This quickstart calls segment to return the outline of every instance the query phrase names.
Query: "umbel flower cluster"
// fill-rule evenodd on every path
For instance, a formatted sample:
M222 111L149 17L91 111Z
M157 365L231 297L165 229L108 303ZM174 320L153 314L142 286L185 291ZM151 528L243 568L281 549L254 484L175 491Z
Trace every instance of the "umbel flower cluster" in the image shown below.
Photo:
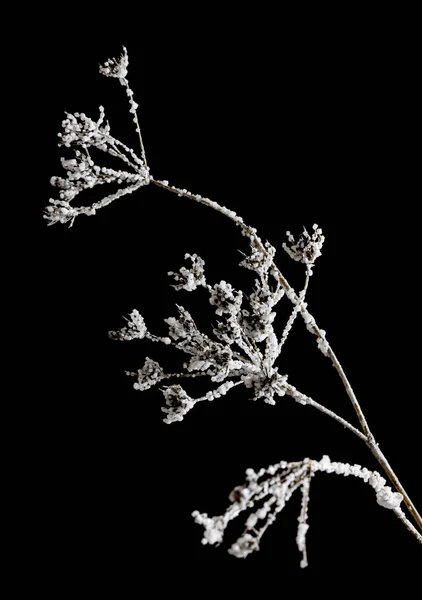
M403 500L411 518L421 530L422 519L376 442L356 396L333 349L308 309L306 295L316 260L321 255L324 242L322 230L315 224L310 234L305 230L297 239L289 231L283 247L289 257L303 266L305 280L303 289L297 292L292 288L275 263L275 247L259 238L256 229L245 224L242 218L233 211L207 198L153 178L148 167L134 99L127 78L129 59L125 48L120 58L107 60L100 68L101 74L118 80L125 90L140 146L140 156L110 134L102 106L97 122L82 113L66 114L58 144L73 153L73 157L61 158L66 177L53 177L51 182L59 191L58 198L52 198L44 216L50 223L73 223L78 214L92 215L118 198L150 184L217 211L234 222L248 240L250 249L240 264L254 274L254 283L249 293L239 291L226 281L207 283L204 261L195 254L185 254L186 265L175 272L169 272L174 290L192 292L202 287L208 292L209 302L215 314L212 336L201 332L190 313L182 305L177 305L177 315L164 319L169 329L166 337L150 333L143 317L136 309L131 312L124 327L110 333L111 338L124 341L144 339L172 346L186 355L182 372L166 373L159 363L147 357L139 371L126 373L135 378L134 388L142 392L158 385L164 397L164 421L169 424L183 419L198 402L215 400L224 396L234 387L243 385L252 399L275 405L279 397L290 396L298 403L315 408L335 420L365 443L397 491L392 490L380 475L360 466L334 462L325 456L319 461L281 462L258 472L248 469L246 483L235 488L230 495L231 504L223 516L211 517L196 510L193 514L196 522L204 526L203 544L221 544L227 524L245 510L249 511L244 532L228 551L234 556L243 558L258 549L262 536L297 489L302 493L302 504L298 520L297 545L302 554L301 567L307 566L306 541L309 495L312 477L319 471L359 477L375 490L378 504L394 512L413 536L422 544L422 536L400 507ZM276 362L298 316L302 319L323 355L330 360L340 378L360 424L358 428L302 392L288 380L287 374L279 372ZM83 191L107 183L119 184L118 191L89 206L74 206L71 201ZM179 381L197 377L208 378L211 389L201 397L192 397ZM280 337L273 328L277 305L284 298L293 306ZM122 170L111 169L95 164L91 151L101 151L121 160Z
M175 290L193 291L200 287L205 288L209 294L209 302L217 317L212 338L200 331L190 313L183 306L177 306L178 316L165 319L168 328L168 336L162 337L156 336L148 331L143 318L136 310L132 311L124 328L109 333L113 339L126 340L145 338L173 346L189 357L184 364L184 372L176 374L166 374L158 363L147 358L144 365L138 372L129 374L136 377L135 389L143 391L167 379L200 376L209 378L216 386L202 397L192 398L180 384L161 387L165 401L164 411L166 423L182 420L198 401L213 400L225 394L232 388L243 383L254 401L260 399L273 406L276 402L275 398L289 394L302 403L307 403L307 398L287 382L287 376L279 372L275 364L292 325L290 318L280 340L276 336L273 324L276 313L274 309L286 293L271 271L272 260L276 251L267 242L265 254L256 247L251 239L251 255L245 257L240 264L256 274L253 290L248 296L224 280L213 285L207 284L204 268L204 261L196 255L184 255L191 265L180 268L178 273L170 272Z
M49 220L49 224L69 222L72 226L76 216L83 214L90 216L95 215L97 210L106 206L118 198L134 192L140 187L149 183L149 172L143 151L141 158L131 149L111 135L110 126L105 120L105 109L100 105L98 121L93 120L83 113L67 114L62 123L63 131L58 134L60 141L58 145L74 150L74 158L61 160L62 166L66 172L66 177L51 177L51 184L59 189L58 198L51 198L44 217ZM118 78L121 85L125 87L136 130L140 137L140 130L136 112L137 105L133 99L133 93L126 80L128 61L126 48L119 59L111 59L100 67L100 72L107 76ZM75 206L70 203L83 191L104 184L116 183L122 186L117 192L107 195L100 201L88 206ZM95 164L93 157L93 150L98 150L120 160L124 168L117 170Z

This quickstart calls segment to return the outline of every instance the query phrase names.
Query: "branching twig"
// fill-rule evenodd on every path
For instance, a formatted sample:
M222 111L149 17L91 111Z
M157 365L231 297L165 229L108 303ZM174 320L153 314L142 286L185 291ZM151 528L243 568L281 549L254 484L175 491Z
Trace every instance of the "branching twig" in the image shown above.
M243 558L258 548L261 537L297 488L302 490L302 509L300 514L297 544L303 555L302 566L307 566L306 540L310 478L318 471L357 476L368 482L376 491L378 504L393 510L416 540L422 542L421 535L400 509L402 499L418 527L422 530L422 519L376 442L350 383L326 336L309 311L305 299L316 259L320 256L324 240L321 229L315 224L310 235L306 230L296 239L289 231L283 248L291 258L305 266L305 286L298 295L274 262L275 249L267 242L262 241L254 228L250 227L233 211L205 197L155 179L150 175L133 95L127 78L128 56L125 48L120 58L110 59L100 67L100 73L117 79L126 90L141 149L141 157L110 134L110 126L104 123L104 109L100 108L100 119L96 122L82 114L66 115L59 144L75 150L74 159L61 161L67 176L52 178L51 183L59 188L59 198L50 200L45 216L51 224L73 222L78 214L92 215L119 197L150 184L213 209L233 221L249 241L251 252L240 264L254 272L256 279L253 292L245 294L224 281L211 285L206 282L203 260L196 255L185 255L193 264L171 273L176 290L193 291L199 287L207 289L218 320L213 332L215 339L200 332L188 311L178 305L178 316L165 319L169 327L169 336L157 336L149 332L142 316L135 310L131 313L126 326L110 334L113 338L127 340L143 338L173 346L188 356L182 373L165 373L159 364L147 358L143 367L130 375L136 377L135 389L143 391L167 379L206 377L219 385L201 397L194 399L177 383L163 388L165 423L182 420L198 401L215 399L225 394L232 388L242 384L251 391L254 400L261 399L272 405L276 403L275 398L289 395L301 404L312 406L338 422L365 442L398 492L392 492L378 473L360 467L333 463L326 456L320 461L283 462L257 473L248 470L248 483L233 490L231 497L232 504L224 515L210 519L206 514L195 513L196 521L205 527L204 543L220 543L227 523L245 509L255 507L256 502L264 502L258 511L249 516L244 534L231 548L230 553ZM335 413L298 390L287 381L287 375L280 374L275 363L299 313L309 332L316 336L318 348L333 363L359 420L360 430ZM82 191L106 183L126 184L123 188L88 207L75 207L70 203ZM88 152L91 146L121 160L130 170L117 171L96 165ZM294 305L279 341L274 330L275 306L284 296ZM260 519L264 524L257 530Z

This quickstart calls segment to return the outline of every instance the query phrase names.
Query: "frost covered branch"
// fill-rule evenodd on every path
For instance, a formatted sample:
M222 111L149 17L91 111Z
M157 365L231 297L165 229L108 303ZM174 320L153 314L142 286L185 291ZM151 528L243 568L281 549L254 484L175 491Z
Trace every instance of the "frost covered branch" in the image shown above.
M150 182L149 170L146 163L145 154L136 113L137 104L133 101L133 94L126 79L128 59L126 48L120 59L111 59L100 67L100 72L107 76L116 77L126 89L130 104L130 112L134 115L133 120L140 137L142 158L138 157L134 151L111 135L109 124L105 122L105 114L103 106L99 106L100 118L96 121L81 113L67 114L62 123L63 131L58 134L60 140L59 145L74 150L74 157L70 159L61 159L62 166L66 173L66 177L52 177L51 184L60 190L58 199L51 198L44 216L52 224L70 222L71 226L77 216L83 214L90 216L95 215L98 209L102 208L124 195L132 193ZM83 191L104 184L115 183L126 186L107 196L89 206L76 207L70 203ZM91 154L93 150L101 151L121 160L125 167L125 170L116 170L100 166L95 163Z
M216 318L212 337L200 331L190 313L182 305L177 305L177 314L165 319L169 335L159 336L149 332L144 319L136 309L131 312L124 327L110 333L111 338L121 340L145 339L171 346L185 354L182 372L168 373L156 362L148 357L139 371L126 373L135 379L134 388L141 392L159 384L164 397L164 422L181 421L198 401L219 399L236 386L243 385L253 398L274 406L280 398L288 396L300 404L314 407L352 432L367 445L397 491L393 492L379 474L360 467L331 462L326 456L320 461L282 462L258 473L247 470L247 483L234 489L229 499L232 503L224 515L210 518L205 514L194 513L196 521L205 526L204 543L221 543L227 523L245 510L255 508L247 519L245 532L229 550L232 555L244 557L258 548L262 535L297 489L301 490L302 500L296 544L302 553L302 566L307 566L306 541L310 481L317 471L357 476L374 487L379 505L393 510L413 536L422 543L421 535L408 519L400 507L402 499L418 527L422 530L422 519L376 442L349 381L323 330L318 325L308 309L306 297L316 259L320 257L325 239L321 229L315 224L310 234L306 229L297 238L289 231L283 247L289 257L304 267L305 284L298 294L290 285L275 263L275 248L258 236L256 229L247 225L235 212L207 198L153 178L148 167L137 114L137 107L127 77L129 60L125 48L120 58L107 60L100 68L100 74L117 79L124 88L129 101L129 108L139 139L141 157L112 135L102 107L97 122L82 113L66 114L58 144L73 152L72 158L61 158L66 177L52 177L51 184L60 190L57 199L51 199L44 216L50 223L73 223L78 215L92 215L118 198L150 184L213 209L233 221L249 241L250 250L239 265L253 272L255 280L249 294L238 290L225 280L211 284L207 282L204 261L195 254L186 254L187 265L168 273L176 291L192 292L200 288L207 290ZM307 329L316 339L317 347L333 364L356 413L360 428L354 426L339 415L300 391L288 381L288 374L279 372L276 362L299 315L303 320ZM122 185L116 192L89 206L73 206L72 201L83 191L107 183ZM207 377L214 386L202 397L192 398L179 381L196 377ZM283 298L292 303L291 312L279 338L274 328L277 305ZM95 164L94 155L98 150L122 161L122 170L111 169Z
M256 472L252 469L246 470L246 482L234 488L229 497L231 504L223 515L212 517L198 511L191 513L197 523L205 528L202 544L221 544L228 524L245 510L249 512L242 535L231 546L227 552L238 558L245 558L251 553L258 550L263 535L286 505L296 490L300 490L302 495L301 511L299 516L296 542L299 550L302 554L301 568L308 566L306 540L308 529L308 510L311 480L317 472L329 473L360 478L374 489L379 506L392 510L422 544L422 537L408 520L400 507L403 497L400 493L394 492L386 484L386 480L376 472L372 472L357 464L353 465L339 462L332 462L328 456L324 456L320 461L305 459L303 461L290 463L284 461Z

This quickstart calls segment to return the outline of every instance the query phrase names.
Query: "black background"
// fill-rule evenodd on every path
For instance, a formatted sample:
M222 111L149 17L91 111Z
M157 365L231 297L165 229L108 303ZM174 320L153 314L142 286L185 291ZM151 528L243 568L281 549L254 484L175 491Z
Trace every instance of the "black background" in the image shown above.
M65 110L97 117L99 104L104 105L113 135L137 149L124 91L115 80L99 76L97 65L127 46L130 58L129 77L135 96L149 164L154 176L213 199L237 212L277 248L277 263L294 286L301 286L303 274L281 249L288 228L295 233L318 222L327 241L311 282L308 305L338 354L379 443L417 506L421 507L418 367L419 363L419 233L416 218L414 131L416 108L413 70L406 57L412 55L411 43L398 54L394 35L382 43L361 31L342 44L342 26L332 38L265 34L266 30L218 28L205 37L200 26L188 35L145 24L136 35L99 27L95 35L86 33L83 23L68 24L59 17L52 27L45 26L31 44L33 67L25 72L37 112L39 151L32 157L38 167L33 201L35 241L29 254L28 297L36 308L32 363L37 366L36 395L29 407L22 403L22 420L32 432L26 472L31 504L28 539L46 567L67 574L124 568L128 574L144 574L150 564L165 569L184 564L230 561L231 568L252 570L270 561L280 575L299 573L300 556L295 545L299 498L293 498L263 539L261 550L242 563L225 553L241 525L236 523L228 530L226 543L217 549L201 546L202 529L189 516L194 509L214 515L226 510L230 489L243 482L245 468L329 454L332 459L378 468L368 449L339 425L312 409L281 398L275 407L249 401L244 387L213 403L199 403L182 423L162 424L160 391L135 392L123 371L140 368L146 355L173 368L181 358L149 341L119 343L108 340L107 331L123 325L122 316L137 307L153 332L165 334L164 317L175 315L175 303L185 305L205 330L213 317L205 293L176 292L168 284L167 271L180 268L185 251L204 257L210 284L225 279L247 291L253 279L237 265L248 245L232 222L206 208L149 186L115 202L92 218L78 217L73 227L47 227L41 212L54 192L48 178L61 172L56 138ZM345 576L368 569L373 573L410 574L420 560L420 547L391 512L378 507L372 490L359 481L321 474L312 482L307 574L326 574L328 569ZM291 383L356 424L355 416L333 368L298 320L279 360L280 371L288 373ZM281 302L277 326L280 333L288 314L288 304Z

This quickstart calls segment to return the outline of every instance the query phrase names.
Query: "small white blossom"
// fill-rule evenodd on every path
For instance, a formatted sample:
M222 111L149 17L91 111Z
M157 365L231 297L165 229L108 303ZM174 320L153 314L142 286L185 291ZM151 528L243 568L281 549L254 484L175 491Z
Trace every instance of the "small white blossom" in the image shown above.
M221 543L223 539L224 532L225 526L224 520L218 517L213 518L209 518L207 514L205 513L202 514L197 511L193 511L192 515L197 523L204 526L204 536L202 540L203 545L210 544L212 545Z
M193 408L195 401L187 395L185 391L181 386L176 384L176 385L169 386L163 389L163 394L167 405L161 409L166 415L164 422L168 424L177 421L181 421L187 412Z
M280 346L272 324L276 313L271 309L283 296L278 285L270 287L268 278L270 263L261 258L255 261L254 270L259 272L252 293L248 295L236 289L226 281L221 281L213 286L206 284L204 262L196 255L185 254L185 258L192 260L191 268L182 267L178 273L170 272L175 282L173 286L178 290L192 290L200 286L205 287L210 292L210 302L220 319L213 331L217 341L200 331L190 313L178 304L178 316L164 319L169 328L168 337L159 337L147 332L141 316L127 327L111 334L116 339L131 339L143 336L150 340L170 343L189 357L183 364L184 372L165 375L149 362L138 372L138 382L134 384L136 389L144 391L157 381L177 377L207 376L211 381L220 385L199 398L191 398L179 384L164 388L166 424L182 420L198 401L216 399L226 394L233 386L242 384L252 391L253 400L261 399L271 406L289 390L289 395L300 395L293 386L287 386L287 376L279 374L274 364L280 352ZM260 349L256 343L265 341L265 348ZM266 245L271 256L272 246ZM156 376L153 382L150 368ZM242 309L244 299L246 308Z
M273 405L275 404L274 395L284 395L284 393L280 393L287 380L287 376L281 376L278 372L276 368L258 372L249 374L242 377L243 382L247 388L252 388L254 392L253 400L257 400L263 398L266 403Z
M266 277L273 264L275 255L275 249L269 242L265 242L264 249L260 249L257 245L255 240L251 237L250 241L252 250L251 255L245 257L245 259L238 264L243 267L256 272L262 277Z
M147 357L144 365L142 369L138 370L137 377L137 381L134 385L134 389L141 391L145 391L157 383L163 378L164 374L163 370L160 365L156 362Z
M127 76L127 72L129 61L127 51L125 47L123 47L123 52L119 58L112 58L107 60L104 64L99 66L100 73L108 77L114 77L119 79L123 79Z
M129 316L131 318L126 319L128 323L127 327L122 328L118 330L109 332L109 336L113 339L128 341L134 339L140 339L144 338L147 333L147 329L143 318L136 309L131 312Z
M320 228L314 223L312 236L309 234L305 228L303 232L296 241L293 235L289 231L287 232L288 244L283 242L283 248L293 260L304 263L307 267L309 274L312 274L312 266L317 258L321 255L321 250L325 239Z
M191 255L189 254L185 254L185 259L191 259L192 263L192 267L190 268L183 267L179 270L179 274L169 270L168 275L173 277L173 278L176 283L171 285L177 290L184 289L187 291L192 291L201 286L206 287L206 281L204 273L204 260L195 254Z
M59 145L74 150L74 158L61 159L62 166L65 171L65 177L52 177L49 183L58 189L58 198L50 198L50 205L46 208L44 216L51 224L73 222L78 215L83 214L89 216L95 215L97 210L106 206L119 197L132 193L141 187L150 183L149 172L144 163L133 151L111 135L109 123L104 123L105 116L103 107L100 107L100 115L98 121L94 121L82 113L66 114L66 119L62 122L63 132L59 134ZM116 192L107 196L89 206L72 206L71 202L83 191L101 185L110 183L125 184ZM124 163L125 170L118 170L99 166L92 160L90 152L92 148L99 150L119 159Z
M242 293L233 289L232 285L224 281L219 282L221 283L215 284L213 288L210 287L210 304L216 307L215 311L217 315L222 315L226 313L235 315L239 313L242 300Z

